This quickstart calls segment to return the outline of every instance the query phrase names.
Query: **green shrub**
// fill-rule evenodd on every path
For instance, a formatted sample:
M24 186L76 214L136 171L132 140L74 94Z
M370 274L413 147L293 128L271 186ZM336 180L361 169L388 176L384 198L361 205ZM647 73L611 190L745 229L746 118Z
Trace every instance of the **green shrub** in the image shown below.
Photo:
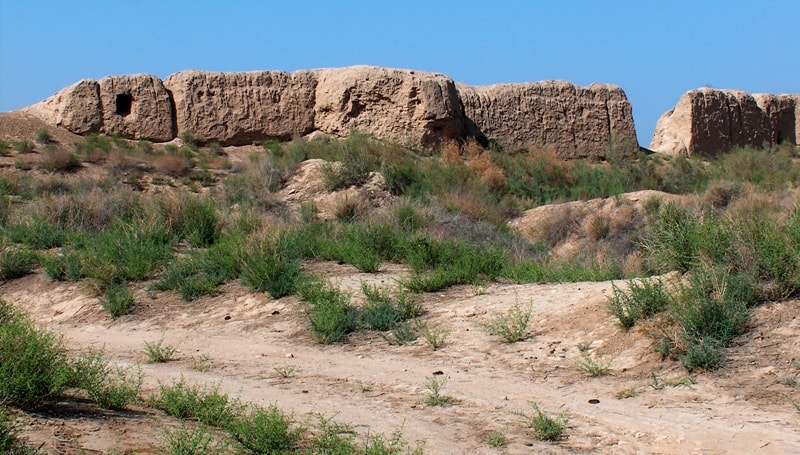
M334 422L332 418L327 418L321 415L317 417L319 421L315 427L314 432L307 442L312 453L329 454L353 454L360 453L356 447L355 434L354 430L348 425Z
M141 371L136 371L118 366L112 366L104 357L104 351L91 349L82 353L74 360L73 365L74 372L73 383L86 391L90 399L105 408L116 410L123 409L129 404L139 401L142 383L142 376Z
M215 439L212 431L207 427L202 425L192 426L183 423L175 428L166 428L161 435L161 441L163 452L168 455L220 455L229 453L229 448L225 443Z
M333 191L351 186L360 186L368 180L370 172L378 169L378 163L376 151L380 146L380 142L358 133L352 133L345 140L337 142L339 149L336 157L341 165L335 166L327 163L322 169L326 189Z
M410 266L413 272L410 278L401 281L402 285L413 292L428 292L459 284L474 284L487 280L491 280L500 275L506 265L506 255L500 248L467 244L466 242L449 240L437 241L428 237L418 236L407 241L403 247L404 255L403 262Z
M649 318L654 315L669 308L672 298L666 290L663 282L657 278L650 280L628 280L628 288L625 292L613 284L613 296L608 298L606 303L611 314L619 320L620 326L626 329L632 328L637 321Z
M306 303L306 314L311 326L312 334L319 343L328 344L343 340L350 332L354 331L357 325L359 315L358 309L349 304L351 296L342 292L329 283L310 280L298 288L299 297Z
M34 149L34 145L30 142L25 140L19 141L13 141L12 144L13 148L20 153L32 153Z
M232 234L223 236L213 245L205 250L195 252L188 256L173 260L159 277L158 281L152 285L152 289L161 290L175 290L184 301L192 301L204 295L216 295L219 291L219 286L228 280L236 278L240 275L243 237Z
M555 441L560 440L563 436L563 431L568 423L568 419L562 416L551 417L541 410L536 403L531 402L530 405L533 407L534 415L527 415L521 412L520 414L529 428L533 429L535 436L538 440L545 441Z
M705 370L713 370L722 367L726 360L725 351L725 345L719 341L714 339L702 339L698 340L691 340L684 352L677 355L682 364L688 371Z
M441 406L454 403L456 401L454 397L441 393L447 381L448 380L444 377L431 376L431 377L426 378L425 388L429 391L423 401L426 404L432 406Z
M57 224L38 218L32 221L13 224L7 227L5 231L6 236L11 242L21 243L34 249L48 249L62 246L67 240L69 235L67 231Z
M275 299L294 293L301 276L300 260L283 256L272 245L254 244L245 249L241 270L241 282L255 292L267 292Z
M64 272L65 268L64 259L60 254L41 254L39 257L39 262L42 266L48 278L54 281L60 281L64 279Z
M236 399L230 399L227 395L219 393L218 388L203 388L196 386L190 386L182 379L170 385L160 384L158 393L149 400L150 405L165 412L171 416L184 419L195 419L206 425L222 428L228 428L236 422L243 410L243 406Z
M214 200L208 199L188 198L185 203L184 210L184 216L187 220L186 224L183 228L182 237L186 239L191 244L198 247L207 247L212 245L220 238L220 220L215 207Z
M743 332L750 313L749 305L753 300L754 295L751 283L744 277L713 269L696 270L690 278L689 284L684 286L672 307L673 317L692 339L714 339L725 344Z
M0 139L0 156L8 156L10 153L11 145L4 141L4 140Z
M171 345L165 345L163 338L156 342L145 342L145 353L149 362L156 363L165 363L174 359L174 355L177 353L177 349Z
M155 272L165 265L173 255L172 249L175 243L175 237L171 236L162 226L148 225L141 222L126 224L118 220L109 229L90 238L82 254L83 273L105 285L113 282L138 281L151 278Z
M387 187L389 191L396 195L404 195L419 196L428 190L429 183L424 172L416 161L411 158L405 158L397 162L391 163L384 161L381 171L385 178Z
M579 358L575 360L575 366L584 373L592 377L606 376L611 374L611 361L606 361L602 358L598 359L594 359L587 353L583 353Z
M673 318L681 328L686 347L679 357L686 368L690 370L701 368L716 368L724 362L724 349L729 342L744 331L751 312L749 305L755 299L752 284L746 277L732 275L718 269L708 268L696 270L689 282L674 301L670 311Z
M794 157L776 148L769 148L753 149L746 148L735 150L729 153L719 155L713 162L712 168L712 178L716 179L750 183L763 190L774 190L796 185L800 180L800 168L793 163Z
M246 450L256 454L290 453L297 449L298 444L305 433L305 429L301 427L295 427L290 416L285 415L277 406L271 406L267 408L254 407L244 415L231 421L227 428L230 435Z
M125 283L110 283L105 289L105 297L100 299L101 306L113 317L118 317L129 313L134 303L134 299L132 294Z
M528 330L530 321L532 314L532 306L524 308L518 303L506 313L499 314L489 321L485 322L482 326L490 335L499 336L505 343L513 343L525 340L529 335Z
M36 141L41 144L45 145L53 143L54 139L51 133L45 128L39 128L36 133Z
M700 242L698 231L700 222L697 217L691 214L686 210L673 203L669 203L657 210L649 227L650 232L643 245L648 262L656 272L665 272L676 270L683 272L690 270L697 263L697 249Z
M30 273L33 269L37 262L37 257L36 253L28 248L11 245L5 245L0 253L0 279L7 280L21 277Z
M73 382L73 372L70 360L60 337L46 330L36 328L33 323L10 305L0 300L0 376L0 401L25 409L35 408L61 395Z
M400 309L395 306L387 290L368 285L362 282L361 289L367 298L367 302L362 308L360 313L362 324L370 329L381 331L388 330L392 328L399 322L404 319Z

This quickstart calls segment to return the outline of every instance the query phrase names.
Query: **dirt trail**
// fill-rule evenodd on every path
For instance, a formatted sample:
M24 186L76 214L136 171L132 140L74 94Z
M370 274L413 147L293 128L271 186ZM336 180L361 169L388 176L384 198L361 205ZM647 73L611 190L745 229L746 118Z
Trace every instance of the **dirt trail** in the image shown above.
M0 286L0 295L30 312L39 321L64 334L71 348L103 347L109 359L124 364L139 364L144 374L146 396L163 384L183 377L190 383L214 385L246 402L277 405L302 421L318 414L353 425L359 433L391 433L401 428L407 441L425 440L425 453L456 454L460 453L759 454L796 454L800 446L800 415L791 403L799 398L795 386L777 382L798 372L800 321L797 301L768 305L755 314L760 326L733 349L730 365L721 371L697 376L695 385L653 388L653 374L665 379L687 376L677 363L661 361L643 333L620 331L605 310L605 298L613 292L610 282L537 285L490 284L481 288L465 286L422 296L426 321L451 333L444 347L434 352L422 338L406 346L393 346L374 333L353 334L348 343L326 346L315 344L295 298L274 299L249 293L237 284L228 284L221 295L186 304L170 293L137 290L139 306L132 315L113 320L77 285L51 282L40 273ZM26 435L56 453L80 453L57 447L60 433L67 434L72 447L82 447L85 453L107 453L114 448L156 454L155 443L164 417L153 411L138 409L128 413L108 413L100 418L56 418L56 427L43 416L33 416ZM532 337L520 343L505 344L484 332L478 324L518 303L533 306ZM558 443L536 442L517 412L531 413L530 400L551 414L562 414L570 419L566 437ZM399 266L388 266L383 274L360 274L350 267L327 263L307 264L343 288L356 292L362 280L392 286L403 271ZM589 353L611 361L612 376L590 378L574 365L581 354L577 346L590 344ZM446 380L442 393L456 397L457 403L439 407L424 405L426 378L440 372ZM180 349L176 361L161 364L144 363L144 343L161 340ZM504 432L512 441L505 449L490 448L483 438L492 431ZM618 400L615 393L635 386L637 396Z

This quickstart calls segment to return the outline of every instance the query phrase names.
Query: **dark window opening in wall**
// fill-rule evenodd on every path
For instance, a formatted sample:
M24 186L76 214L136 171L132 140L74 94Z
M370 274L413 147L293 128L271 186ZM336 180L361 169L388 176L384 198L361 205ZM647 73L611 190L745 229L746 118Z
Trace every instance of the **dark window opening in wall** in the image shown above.
M116 97L116 114L123 116L127 116L131 113L132 103L132 96L129 94L117 94Z

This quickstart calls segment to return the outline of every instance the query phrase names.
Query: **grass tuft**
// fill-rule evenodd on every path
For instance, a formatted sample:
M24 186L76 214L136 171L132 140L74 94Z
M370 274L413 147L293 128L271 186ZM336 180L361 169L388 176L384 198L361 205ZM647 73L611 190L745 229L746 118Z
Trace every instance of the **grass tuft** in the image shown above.
M530 305L525 308L518 303L506 313L497 315L492 319L482 324L483 329L491 335L498 336L506 343L513 343L525 340L530 336L528 331L530 321L532 314L532 308Z

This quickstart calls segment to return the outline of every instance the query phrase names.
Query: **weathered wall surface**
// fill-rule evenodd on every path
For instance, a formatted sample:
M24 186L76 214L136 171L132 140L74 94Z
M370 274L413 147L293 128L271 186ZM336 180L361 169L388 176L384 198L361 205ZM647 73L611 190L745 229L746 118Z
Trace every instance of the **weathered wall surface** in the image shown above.
M786 141L796 145L798 134L798 106L800 106L800 95L771 95L765 94L751 95L745 92L736 90L718 90L707 87L687 92L679 100L676 106L664 114L658 121L650 147L654 151L676 155L682 154L712 156L722 153L726 153L737 147L758 147L775 144Z
M294 135L303 135L314 131L314 101L317 81L313 72L303 71L292 73L273 71L234 73L183 71L170 76L163 82L174 98L177 135L189 133L200 142L217 141L224 145L243 145L267 139L289 139Z
M458 84L466 115L487 138L515 147L553 147L558 155L566 158L605 157L613 147L626 154L638 150L631 106L621 88L612 85L594 84L587 87L580 87L565 81L546 81L537 83L509 84L475 87Z
M23 109L48 123L62 127L76 134L99 133L113 134L130 139L143 139L161 142L171 140L176 136L173 127L173 112L171 98L160 79L150 75L140 74L136 75L110 76L97 81L85 79L63 89L48 99Z
M429 146L435 146L446 140L455 140L465 137L464 112L453 80L445 75L434 73L363 66L344 68L319 70L315 110L315 125L318 130L330 134L342 136L353 130L371 133L379 137Z
M62 127L76 134L83 134L101 131L103 118L98 82L91 79L84 79L70 86L66 87L47 99L22 109L27 112L34 115L47 123Z
M247 144L267 139L285 139L318 131L337 136L344 136L355 130L408 144L435 147L446 141L477 137L516 147L549 147L565 158L605 157L611 149L633 153L637 146L631 107L623 91L615 86L595 84L583 88L563 81L473 87L456 83L444 74L363 66L344 68L309 70L290 73L275 71L236 73L185 71L174 74L162 81L150 75L112 76L98 81L84 80L25 110L50 123L77 133L101 132L133 139L168 141L187 132L200 142L217 141L224 145Z
M174 114L170 95L161 80L151 75L140 74L136 75L113 76L102 78L99 82L99 89L103 122L101 132L109 134L115 134L125 138L151 140L159 142L168 141L175 137L173 122ZM127 100L131 103L126 106Z

